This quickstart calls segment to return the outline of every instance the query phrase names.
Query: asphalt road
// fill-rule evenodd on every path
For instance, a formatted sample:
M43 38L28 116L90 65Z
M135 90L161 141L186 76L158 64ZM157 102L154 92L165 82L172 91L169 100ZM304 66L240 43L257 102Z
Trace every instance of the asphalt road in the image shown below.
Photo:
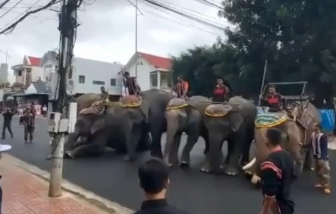
M207 214L211 213L248 214L259 213L262 201L262 196L260 190L253 188L243 175L236 177L231 177L223 175L212 175L201 173L199 169L203 158L202 154L204 146L201 140L192 151L192 168L183 170L178 168L172 169L171 178L171 184L169 192L169 199L170 203L193 214ZM128 163L123 161L123 156L112 154L106 154L100 157L71 160L65 160L64 167L64 178L71 182L110 200L135 210L139 208L143 199L143 195L138 185L137 174L137 164L142 160L150 156L144 153L138 163ZM10 144L14 147L9 153L22 160L47 171L51 170L51 162L44 159L49 153L49 140L47 132L47 123L45 119L36 119L35 143L31 144L24 144L23 139L23 127L18 124L18 118L14 118L12 126L15 136L14 140L9 138L1 142ZM314 189L315 177L314 172L305 172L301 178L294 184L293 191L293 197L296 203L296 213L303 214L315 214L319 213L328 214L335 214L336 210L336 194L332 193L328 197L318 190ZM336 157L335 153L330 153L331 158L332 176L335 182L336 174L333 169L336 164ZM0 122L2 125L2 116Z

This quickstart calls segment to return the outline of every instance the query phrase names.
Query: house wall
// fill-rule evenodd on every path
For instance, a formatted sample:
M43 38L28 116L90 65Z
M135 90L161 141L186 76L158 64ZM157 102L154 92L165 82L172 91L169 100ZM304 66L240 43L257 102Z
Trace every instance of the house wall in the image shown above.
M72 78L74 85L74 93L100 93L100 87L104 86L107 91L108 91L110 95L121 95L122 91L122 83L121 78L118 74L121 70L121 65L116 63L112 63L96 61L92 60L79 58L75 58L73 64L73 73ZM79 83L80 76L85 76L85 83ZM114 86L111 85L111 79L116 79L116 85ZM96 84L92 81L100 81L104 84Z

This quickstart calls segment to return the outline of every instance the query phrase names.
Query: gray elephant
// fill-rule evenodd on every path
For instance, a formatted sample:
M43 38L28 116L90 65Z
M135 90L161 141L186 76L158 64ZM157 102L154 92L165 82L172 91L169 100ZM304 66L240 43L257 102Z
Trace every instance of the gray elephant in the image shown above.
M310 137L312 134L312 128L314 123L320 123L321 119L320 115L316 108L311 103L307 103L302 107L297 107L289 112L269 113L257 115L255 134L255 143L256 147L255 152L255 157L253 160L243 167L247 174L253 175L251 182L256 185L260 181L259 170L260 163L269 155L269 151L266 146L266 132L269 127L275 127L283 131L284 137L281 146L286 150L291 153L295 162L295 173L298 177L303 170L305 164L309 167L311 167L312 158L311 156ZM275 125L262 123L264 120Z
M110 103L109 106L107 115L101 115L97 117L97 115L93 115L83 118L83 120L77 122L74 134L70 135L67 143L71 149L66 152L74 157L75 153L74 147L77 148L76 144L79 136L85 135L88 140L87 143L97 145L98 141L108 142L115 141L121 141L121 145L125 145L127 152L126 160L135 161L136 152L142 137L148 135L149 128L152 135L153 144L152 149L152 153L160 155L161 153L161 147L160 143L162 134L166 128L166 121L164 117L165 108L171 97L170 94L160 90L153 89L143 92L141 102L134 105L133 97L128 97L124 103L127 106L121 106L120 103ZM80 153L86 153L86 149L93 147L81 147ZM78 124L85 124L86 129ZM105 143L99 142L99 146ZM96 136L91 133L97 133L97 136ZM113 143L111 147L116 147ZM127 101L128 98L132 98L132 99ZM130 101L130 105L126 104ZM100 151L102 151L101 146L100 147ZM79 148L75 151L78 152ZM115 137L116 134L119 137Z
M132 119L126 115L126 112L121 111L120 107L117 106L107 109L107 114L88 113L79 115L75 125L75 129L74 133L69 134L67 143L65 145L65 153L68 157L73 158L96 155L100 155L104 153L106 147L112 148L118 152L124 152L128 151L126 144L127 140L127 135L133 124ZM143 151L150 148L146 133L143 131L141 136L139 142L134 145L137 151Z
M223 172L224 167L223 163L224 159L222 151L223 142L227 140L228 146L228 150L225 162L229 166L225 169L225 173L229 175L234 175L238 174L240 156L242 163L249 161L249 151L251 143L253 139L254 129L254 121L257 114L256 106L251 102L241 97L236 96L231 98L227 104L214 104L207 107L205 111L206 115L204 121L206 127L209 135L209 151L206 156L207 163L202 168L202 172L212 172L219 173Z
M99 94L88 93L90 94L85 94L80 96L76 98L77 105L77 109L79 113L83 109L91 107L92 104L97 101L101 100L101 95Z
M205 153L207 152L208 144L208 134L207 130L204 125L204 112L207 106L208 106L212 103L210 99L202 96L192 96L188 101L178 98L174 98L168 103L165 115L167 120L167 135L166 142L164 150L164 158L169 165L176 165L178 162L178 152L182 133L184 132L188 135L187 142L183 150L181 159L180 164L188 166L190 161L190 152L200 136L204 138L206 145Z

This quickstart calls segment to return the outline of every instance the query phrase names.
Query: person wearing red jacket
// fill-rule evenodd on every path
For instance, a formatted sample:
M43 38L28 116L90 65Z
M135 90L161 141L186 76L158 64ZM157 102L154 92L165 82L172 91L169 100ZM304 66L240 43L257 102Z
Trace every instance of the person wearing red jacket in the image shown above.
M227 86L223 83L223 79L219 78L217 80L217 84L214 89L213 100L215 102L224 102L228 100L228 96L230 92L230 90L228 86Z
M176 85L175 90L177 94L177 98L181 98L185 99L187 98L187 94L189 89L189 85L188 82L184 81L180 75L177 79L177 81L178 81Z
M276 92L276 90L275 86L272 85L271 87L270 85L268 89L269 91L265 98L261 97L262 100L263 98L262 103L263 105L269 107L269 112L277 112L282 110L282 106L285 106L285 101L284 97L280 94Z

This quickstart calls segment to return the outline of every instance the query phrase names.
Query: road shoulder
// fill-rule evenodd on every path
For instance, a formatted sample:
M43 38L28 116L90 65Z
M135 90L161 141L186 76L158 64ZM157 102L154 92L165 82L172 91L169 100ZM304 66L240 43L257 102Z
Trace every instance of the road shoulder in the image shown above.
M0 166L0 170L3 177L1 181L4 196L3 201L3 209L4 213L21 213L26 209L28 213L37 213L41 214L50 212L50 210L55 210L55 213L68 212L66 213L99 214L111 213L122 214L131 214L133 211L116 203L110 201L84 189L65 180L64 179L62 184L63 192L63 196L56 198L48 198L48 182L50 177L49 173L22 161L8 154L3 154Z

